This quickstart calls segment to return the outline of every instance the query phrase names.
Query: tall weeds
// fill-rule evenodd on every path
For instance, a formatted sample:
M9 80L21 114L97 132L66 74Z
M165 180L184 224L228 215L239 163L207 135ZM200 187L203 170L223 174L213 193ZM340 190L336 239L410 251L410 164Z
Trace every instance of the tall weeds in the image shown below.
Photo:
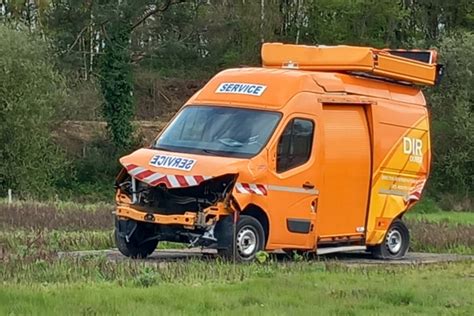
M113 226L113 218L112 213L114 205L103 203L92 205L84 205L76 203L58 202L41 203L37 202L18 202L11 204L0 202L0 227L5 230L12 229L28 229L42 230L46 229L51 230L55 229L68 230L98 230L103 229L110 230Z

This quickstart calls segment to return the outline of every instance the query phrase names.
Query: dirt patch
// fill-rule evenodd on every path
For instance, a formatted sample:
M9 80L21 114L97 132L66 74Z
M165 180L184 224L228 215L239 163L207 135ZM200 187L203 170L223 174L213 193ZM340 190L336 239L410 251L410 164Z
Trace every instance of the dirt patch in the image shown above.
M53 134L56 143L58 144L69 153L77 156L84 155L88 147L96 141L106 139L106 122L100 121L65 121L57 127ZM134 121L133 123L136 128L136 137L140 140L143 145L150 144L167 123L167 121L159 120L153 121Z
M168 121L187 100L203 87L206 81L202 80L182 79L164 79L160 78L154 74L141 74L135 85L136 107L136 120L147 120L156 119Z
M164 126L187 101L193 95L206 84L206 80L163 78L153 72L145 72L137 76L134 88L135 104L135 119L133 123L136 127L137 138L142 140L141 144L149 144ZM63 122L52 132L55 140L64 150L75 155L80 155L86 152L91 143L98 140L106 139L106 124L100 116L100 104L102 100L98 88L92 83L84 83L77 95L79 104L73 106L62 115L69 120Z

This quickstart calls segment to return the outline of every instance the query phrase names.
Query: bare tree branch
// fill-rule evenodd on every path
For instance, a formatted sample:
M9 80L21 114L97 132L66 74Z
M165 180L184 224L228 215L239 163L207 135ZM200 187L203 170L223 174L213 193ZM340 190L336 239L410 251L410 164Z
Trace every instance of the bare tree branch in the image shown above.
M90 24L89 24L85 26L84 27L79 33L76 37L74 41L71 46L70 46L66 52L66 54L70 53L72 50L77 44L81 38L83 33L90 27Z
M145 11L144 15L137 21L135 22L131 28L132 31L139 26L147 19L151 16L157 13L166 11L172 5L178 4L181 3L186 2L186 0L167 0L164 5L160 7L156 6L156 7L147 11Z
M91 18L90 24L89 22L79 33L72 44L65 53L65 54L69 54L72 50L77 44L81 38L83 33L90 27L93 25L93 22ZM91 0L88 5L88 8L91 13L92 11L93 0Z

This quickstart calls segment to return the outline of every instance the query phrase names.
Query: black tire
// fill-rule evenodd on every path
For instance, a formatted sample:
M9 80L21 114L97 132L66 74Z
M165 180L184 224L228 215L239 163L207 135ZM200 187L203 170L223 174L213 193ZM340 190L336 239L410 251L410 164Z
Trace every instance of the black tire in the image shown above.
M158 239L152 239L144 242L148 237L145 231L142 227L138 226L137 228L130 238L128 242L125 237L120 234L116 228L114 234L115 238L115 242L118 249L124 256L132 258L145 258L152 254L156 248L158 244Z
M409 231L406 225L399 219L395 219L392 223L385 236L383 242L379 245L369 247L368 249L376 259L386 259L390 260L399 259L404 257L409 247L410 237Z
M245 215L241 215L236 225L236 237L233 236L233 226L231 221L227 221L225 227L221 226L219 231L221 230L227 233L217 234L218 242L221 246L218 250L220 255L227 259L234 259L234 248L235 250L235 259L240 262L250 262L254 260L258 252L264 249L265 245L265 235L264 230L260 222L253 217ZM229 229L231 233L229 234Z

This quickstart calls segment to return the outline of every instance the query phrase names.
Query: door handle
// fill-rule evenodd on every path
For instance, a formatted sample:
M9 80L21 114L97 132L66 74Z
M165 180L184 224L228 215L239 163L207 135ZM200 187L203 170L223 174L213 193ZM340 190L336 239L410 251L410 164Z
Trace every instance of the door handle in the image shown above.
M302 188L308 189L312 189L316 186L315 185L309 182L305 182L302 186L304 187Z

